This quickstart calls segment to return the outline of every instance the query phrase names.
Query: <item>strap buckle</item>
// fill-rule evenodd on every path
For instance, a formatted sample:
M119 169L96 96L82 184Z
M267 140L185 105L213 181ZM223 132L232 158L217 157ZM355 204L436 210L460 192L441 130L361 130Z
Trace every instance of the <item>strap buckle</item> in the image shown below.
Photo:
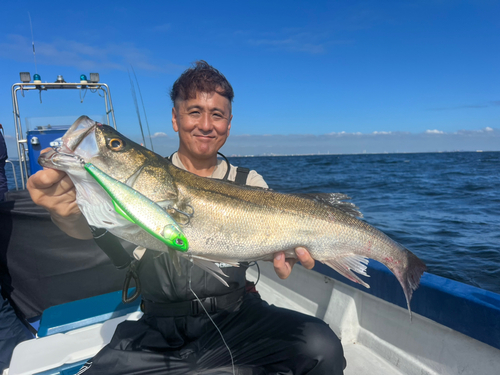
M195 316L200 314L200 313L204 312L203 306L207 312L209 313L213 313L217 312L217 298L215 297L208 297L201 300L201 304L203 304L202 308L200 305L200 301L196 300L192 300L191 303L191 315Z

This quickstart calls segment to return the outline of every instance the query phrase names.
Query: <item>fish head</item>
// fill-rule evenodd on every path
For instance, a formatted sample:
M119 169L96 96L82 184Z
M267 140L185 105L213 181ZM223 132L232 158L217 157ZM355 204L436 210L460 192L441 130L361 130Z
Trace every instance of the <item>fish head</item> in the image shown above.
M70 172L76 167L82 168L85 163L92 163L107 173L111 171L118 172L132 165L143 164L148 156L144 155L151 152L147 149L125 137L110 126L99 123L92 120L86 116L82 116L75 121L62 138L61 146L40 155L39 162L41 166ZM116 178L116 176L113 172L111 175Z
M75 178L86 178L87 173L84 168L85 163L91 163L111 177L127 184L152 200L156 202L171 200L175 198L177 194L172 177L165 166L171 162L124 136L112 127L96 122L85 116L80 116L68 130L62 138L61 146L41 154L38 160L39 164L45 167L65 171L75 182Z
M86 116L80 116L64 135L60 147L55 147L48 151L41 154L38 159L38 163L43 167L66 171L70 176L84 173L83 166L87 160L97 155L99 151L95 141L94 132L97 123Z
M116 213L110 197L106 192L85 168L86 164L90 163L98 168L108 176L127 185L163 207L169 206L177 198L177 191L171 175L168 170L169 161L122 135L112 127L96 122L85 116L80 116L62 137L60 147L54 147L47 152L42 153L37 161L44 167L60 170L66 172L76 187L76 201L90 225L102 228L106 228L119 237L124 238L123 233L131 230L131 223Z

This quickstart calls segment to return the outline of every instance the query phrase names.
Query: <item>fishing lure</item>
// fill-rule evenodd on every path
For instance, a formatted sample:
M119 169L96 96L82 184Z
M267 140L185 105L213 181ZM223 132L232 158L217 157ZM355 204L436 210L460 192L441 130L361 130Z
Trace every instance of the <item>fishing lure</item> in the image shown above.
M116 212L131 222L137 225L169 247L182 252L188 251L189 247L188 241L183 232L173 218L161 207L153 201L129 186L107 175L97 167L91 163L87 163L83 166L87 171L101 186L112 199L112 202Z

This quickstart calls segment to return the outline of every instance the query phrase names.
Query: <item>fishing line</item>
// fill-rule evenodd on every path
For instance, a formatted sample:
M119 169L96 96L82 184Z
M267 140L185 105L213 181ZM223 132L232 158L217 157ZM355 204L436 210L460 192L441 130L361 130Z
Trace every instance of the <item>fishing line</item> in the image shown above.
M236 375L235 370L234 361L233 357L232 352L229 347L224 338L222 333L219 328L213 320L210 315L205 308L201 301L193 290L191 286L191 281L192 269L194 265L194 263L191 256L189 256L189 259L191 263L191 265L189 269L189 278L188 283L190 291L192 292L196 299L203 309L206 314L217 330L221 338L229 353L231 359L232 369L233 375Z
M82 89L80 88L80 102L83 103L83 101L86 95L87 91L86 87L85 89L83 89L84 90L84 94L82 99L82 93L81 95Z

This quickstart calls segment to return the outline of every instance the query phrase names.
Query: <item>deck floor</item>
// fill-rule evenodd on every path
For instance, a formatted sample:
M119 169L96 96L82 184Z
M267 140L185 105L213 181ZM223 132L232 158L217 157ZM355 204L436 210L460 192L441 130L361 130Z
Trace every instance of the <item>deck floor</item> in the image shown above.
M346 342L342 340L347 366L344 372L345 375L403 375L400 371L387 361L367 347L358 343ZM270 268L268 264L264 264L260 266L264 271L261 276L261 280L257 287L259 292L267 302L282 307L287 308L307 314L313 315L310 310L312 306L307 306L306 301L296 298L290 298L290 294L280 290L276 283L267 278L265 272L265 268ZM257 273L255 269L250 269L247 273L248 279L253 281L257 279ZM270 270L272 277L274 271Z
M369 349L362 345L356 344L355 343L347 344L343 343L344 355L347 361L347 366L343 374L345 375L403 375L390 364L375 354Z

